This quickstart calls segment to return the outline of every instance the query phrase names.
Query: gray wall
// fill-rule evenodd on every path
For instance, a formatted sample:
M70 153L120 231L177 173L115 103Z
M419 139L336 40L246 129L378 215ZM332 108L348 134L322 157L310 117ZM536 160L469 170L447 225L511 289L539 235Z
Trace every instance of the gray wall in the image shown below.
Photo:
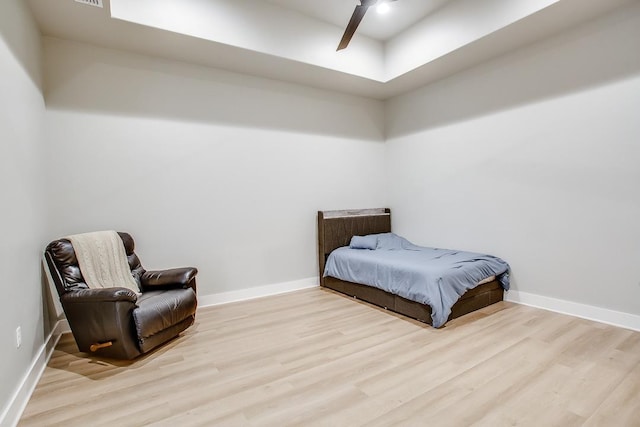
M640 48L640 4L636 3L589 23L390 101L387 105L387 152L391 202L395 229L417 243L493 253L506 259L513 267L514 290L640 315Z
M93 230L112 229L131 231L136 239L138 253L147 269L193 264L199 268L198 285L201 296L317 277L316 210L384 205L384 175L383 102L133 54L54 39L44 39L47 102L46 129L50 165L48 183L52 237Z
M0 270L2 274L2 297L0 301L0 349L2 362L0 366L0 411L4 412L32 362L41 349L48 331L49 319L43 304L40 263L45 223L44 204L45 192L41 158L43 150L42 132L45 108L41 90L40 61L41 51L39 34L23 0L5 0L0 3L0 195L0 233L2 240L0 247ZM16 329L19 325L22 331L22 346L16 349Z

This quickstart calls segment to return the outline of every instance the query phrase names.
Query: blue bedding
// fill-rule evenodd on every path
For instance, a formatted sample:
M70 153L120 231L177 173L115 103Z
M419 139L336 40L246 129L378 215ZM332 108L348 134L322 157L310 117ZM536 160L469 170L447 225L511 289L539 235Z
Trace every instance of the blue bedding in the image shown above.
M509 264L495 256L459 251L417 246L405 239L392 233L365 236L370 240L375 238L376 244L375 249L362 249L361 246L372 247L372 245L362 245L362 240L356 240L356 244L336 249L329 255L323 276L331 276L345 281L372 286L413 301L429 305L432 310L433 327L440 327L446 322L456 301L468 290L473 289L480 282L494 275L505 290L509 290Z

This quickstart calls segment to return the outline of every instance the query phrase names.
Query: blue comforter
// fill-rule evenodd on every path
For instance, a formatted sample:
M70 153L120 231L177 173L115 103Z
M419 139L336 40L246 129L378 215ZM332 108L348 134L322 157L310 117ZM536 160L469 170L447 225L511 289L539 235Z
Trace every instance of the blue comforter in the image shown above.
M480 282L495 275L505 290L509 290L509 265L504 261L494 256L460 251L423 247L414 245L407 240L392 233L365 236L348 247L338 248L329 255L323 276L330 276L346 281L372 286L431 307L433 326L440 327L446 322L456 301L468 290L473 289ZM362 245L363 241L370 243Z

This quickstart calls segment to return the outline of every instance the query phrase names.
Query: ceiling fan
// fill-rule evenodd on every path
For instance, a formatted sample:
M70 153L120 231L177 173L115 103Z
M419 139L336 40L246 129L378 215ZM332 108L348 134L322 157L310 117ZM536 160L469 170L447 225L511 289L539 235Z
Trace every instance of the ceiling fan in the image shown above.
M363 18L369 7L391 2L398 0L360 0L360 5L357 5L346 28L343 36L336 51L339 51L347 47L356 30Z

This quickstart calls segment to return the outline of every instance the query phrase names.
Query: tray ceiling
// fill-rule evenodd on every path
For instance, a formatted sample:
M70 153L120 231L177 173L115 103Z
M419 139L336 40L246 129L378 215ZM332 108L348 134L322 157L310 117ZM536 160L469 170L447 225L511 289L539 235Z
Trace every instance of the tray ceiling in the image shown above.
M28 0L43 35L85 42L96 45L171 59L379 99L385 99L414 89L536 40L546 37L622 5L640 0L398 0L392 4L392 10L384 16L369 10L347 50L336 52L336 46L358 0L104 0L104 8L97 8L69 0Z

